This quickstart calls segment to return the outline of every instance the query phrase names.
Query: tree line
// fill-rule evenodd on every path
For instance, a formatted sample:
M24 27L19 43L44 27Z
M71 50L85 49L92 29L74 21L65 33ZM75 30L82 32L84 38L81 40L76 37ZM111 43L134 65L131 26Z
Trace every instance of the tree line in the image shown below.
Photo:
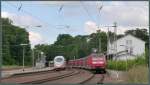
M47 45L49 44L39 44L35 46L33 50L34 52L35 59L37 59L39 55L39 52L44 52L44 53L46 56L46 60L49 61L53 60L54 57L59 55L66 56L64 57L68 60L70 59L86 57L88 55L92 52L92 49L97 49L99 53L100 52L105 53L107 50L107 32L106 32L99 30L95 33L94 33L87 35L80 35L74 36L74 37L69 34L59 34L56 40L53 44ZM3 37L3 48L2 46L3 52L3 64L6 65L11 65L13 64L18 65L22 65L22 53L23 47L19 45L23 43L29 44L29 45L25 46L25 65L31 65L32 59L32 51L30 46L29 38L29 33L23 28L13 25L13 22L7 18L2 18L2 22L3 26L2 25L3 31L2 29ZM117 35L117 38L120 38L128 34L131 34L145 41L146 43L146 47L147 51L148 52L149 38L148 32L147 29L140 29L138 28L134 30L129 30L125 31L125 34L121 34ZM114 33L110 32L109 31L110 40L113 40ZM147 52L147 58L148 58L148 54ZM102 49L99 49L100 48Z
M10 19L6 18L2 18L2 56L3 54L2 59L3 59L2 64L5 65L22 65L23 48L24 47L19 44L23 44L29 44L29 45L25 46L24 45L25 51L25 64L27 65L31 64L31 51L30 44L29 40L29 36L28 36L29 34L25 29L18 26L13 25L13 23Z

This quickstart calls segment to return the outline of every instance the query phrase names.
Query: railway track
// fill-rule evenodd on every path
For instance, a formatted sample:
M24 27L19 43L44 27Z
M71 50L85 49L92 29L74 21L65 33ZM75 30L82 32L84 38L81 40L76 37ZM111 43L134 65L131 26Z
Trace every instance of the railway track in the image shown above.
M54 80L56 81L50 81L44 83L46 84L78 84L82 81L83 81L88 78L92 76L92 73L86 70L81 69L77 69L80 71L78 74L67 77L60 79Z
M1 82L4 83L29 83L27 82L35 81L40 79L41 80L46 78L53 77L65 74L70 73L73 71L71 70L67 71L63 71L55 72L57 71L53 72L49 71L50 72L43 72L45 73L41 72L42 73L38 72L40 73L35 73L31 74L33 73L30 74L26 74L26 77L25 75L23 76L24 75L16 76L12 77L14 76L10 77L1 79Z
M80 82L80 84L103 84L104 76L103 74L98 74L100 75L96 74L92 74L94 75L92 76L89 78L88 78L84 81Z
M59 71L51 72L53 71L48 71L30 74L25 74L25 76L21 75L20 75L13 77L2 80L2 84L3 82L3 81L8 83L12 83L27 84L42 84L40 83L44 84L42 83L49 84L55 84L53 83L58 84L56 83L61 84L70 84L68 83L73 84L103 84L103 82L107 74L94 74L88 71L81 69L72 69L70 70Z
M74 70L72 72L61 75L53 77L49 77L44 79L41 79L33 81L21 83L22 84L39 84L47 82L53 81L64 78L75 75L79 73L80 73L80 71Z
M103 84L103 82L106 76L108 76L107 72L106 74L92 74L94 75L79 83L82 84Z

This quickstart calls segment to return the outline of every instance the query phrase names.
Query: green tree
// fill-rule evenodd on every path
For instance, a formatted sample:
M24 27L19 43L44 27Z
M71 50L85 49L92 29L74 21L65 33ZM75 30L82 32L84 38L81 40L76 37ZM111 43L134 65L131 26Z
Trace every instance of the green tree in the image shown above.
M2 18L2 35L3 33L2 37L3 47L2 46L3 52L3 64L6 65L11 65L15 64L18 65L22 65L22 46L19 45L22 43L29 44L29 39L28 35L29 36L27 31L23 28L13 25L13 23L10 19L6 18ZM25 47L25 61L29 61L24 63L26 64L24 65L29 65L31 60L30 53L31 55L30 50L30 45L26 46Z

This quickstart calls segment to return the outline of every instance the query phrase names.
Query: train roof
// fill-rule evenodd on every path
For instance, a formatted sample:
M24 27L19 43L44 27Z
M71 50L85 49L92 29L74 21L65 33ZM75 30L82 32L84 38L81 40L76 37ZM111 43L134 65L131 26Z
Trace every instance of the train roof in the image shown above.
M54 60L55 59L57 58L61 58L65 59L64 56L55 56Z
M78 60L84 59L90 56L95 56L99 57L102 56L106 56L104 54L100 53L101 54L93 53L87 56L82 58L76 59L75 60ZM71 60L69 61L75 61L73 60Z

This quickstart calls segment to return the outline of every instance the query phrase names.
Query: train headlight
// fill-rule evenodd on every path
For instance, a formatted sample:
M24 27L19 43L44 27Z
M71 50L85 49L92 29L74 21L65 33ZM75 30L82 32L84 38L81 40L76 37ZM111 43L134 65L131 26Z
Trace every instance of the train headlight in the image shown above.
M98 61L100 62L91 62L94 64L104 64L104 62L102 61Z
M105 62L101 61L98 63L102 64Z

